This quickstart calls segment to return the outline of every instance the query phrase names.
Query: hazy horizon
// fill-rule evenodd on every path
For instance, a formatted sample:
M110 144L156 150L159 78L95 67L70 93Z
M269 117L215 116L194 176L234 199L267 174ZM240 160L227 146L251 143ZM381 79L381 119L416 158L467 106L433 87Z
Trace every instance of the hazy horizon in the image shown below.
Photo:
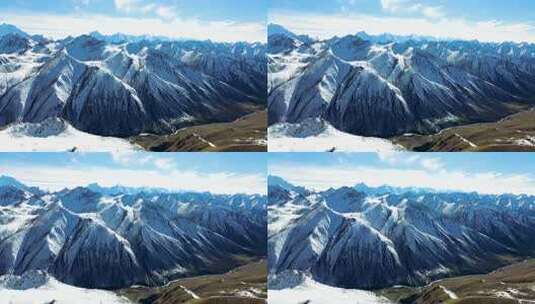
M524 0L513 0L506 4L496 0L487 1L477 0L452 0L447 2L440 0L432 0L426 1L414 0L327 0L313 5L303 0L298 0L290 2L282 0L273 0L268 17L268 22L280 24L295 32L325 39L336 36L343 36L360 31L355 29L362 29L369 34L376 35L382 34L431 36L441 39L470 40L477 40L483 42L520 42L535 43L535 3Z
M385 185L396 187L430 188L441 191L476 192L482 194L496 194L535 195L535 184L534 165L525 165L533 162L535 156L529 155L503 155L503 153L467 154L463 155L444 153L435 153L431 155L425 155L397 152L387 153L360 153L355 155L343 153L338 155L317 153L312 153L304 155L280 154L270 156L268 175L278 176L293 184L317 191L323 191L330 188L351 187L359 183L363 183L371 187L379 187Z
M31 0L26 2L14 1L0 4L0 8L3 13L0 19L0 23L13 24L31 35L38 34L55 39L60 39L69 36L77 36L95 31L108 35L119 33L137 36L147 35L152 36L162 36L175 39L210 40L220 42L265 42L265 24L267 8L264 1L253 3L243 0L226 0L213 3L207 0L186 1L168 0L155 1L151 0L59 0L53 5L48 5L41 1ZM235 12L239 11L248 13L243 16Z
M58 191L66 188L70 189L95 183L103 187L122 186L136 188L163 188L170 191L189 192L210 192L216 194L266 194L266 177L264 163L265 155L200 154L196 153L152 154L147 154L143 152L121 152L119 153L84 153L78 154L56 153L4 153L0 155L0 175L9 176L28 186L50 191Z

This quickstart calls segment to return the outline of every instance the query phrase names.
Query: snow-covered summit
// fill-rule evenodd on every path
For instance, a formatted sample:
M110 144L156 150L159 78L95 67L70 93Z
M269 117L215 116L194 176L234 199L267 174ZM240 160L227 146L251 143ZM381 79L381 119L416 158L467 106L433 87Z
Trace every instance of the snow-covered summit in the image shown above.
M13 25L4 23L0 24L0 36L6 36L4 35L14 34L18 35L22 37L29 37L29 35L28 34L17 27Z

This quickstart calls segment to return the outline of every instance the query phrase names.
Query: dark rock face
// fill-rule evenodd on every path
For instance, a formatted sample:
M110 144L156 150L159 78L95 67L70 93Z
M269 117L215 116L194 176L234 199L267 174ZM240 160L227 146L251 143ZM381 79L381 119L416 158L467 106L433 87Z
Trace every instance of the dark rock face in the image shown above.
M387 137L408 133L434 133L446 127L476 122L494 121L516 112L520 108L529 108L535 101L535 68L534 45L520 44L503 45L465 41L454 41L442 42L423 39L381 42L368 41L356 36L349 36L306 44L301 43L290 35L276 34L269 38L269 123L287 122L297 123L312 117L324 118L339 130L358 135Z
M275 274L293 270L309 273L320 282L346 288L374 289L397 285L421 285L446 276L486 272L506 263L502 256L514 256L519 259L535 255L535 221L533 217L535 210L535 197L508 195L480 195L473 193L445 193L427 192L423 190L398 194L366 194L350 188L333 189L318 193L311 193L304 197L291 190L275 185L270 187L269 193L274 195L275 202L269 202L269 222L280 229L270 232L268 243L270 273ZM284 226L277 226L279 218L292 220Z

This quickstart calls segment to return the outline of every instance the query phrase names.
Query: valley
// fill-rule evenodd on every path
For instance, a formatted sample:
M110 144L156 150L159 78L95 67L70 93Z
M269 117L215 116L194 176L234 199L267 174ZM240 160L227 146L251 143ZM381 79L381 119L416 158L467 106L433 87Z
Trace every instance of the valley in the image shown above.
M405 147L406 149L421 152L445 151L456 152L500 152L507 151L526 152L535 151L535 110L530 110L511 115L494 123L486 123L472 124L460 127L454 127L445 129L438 133L433 135L419 135L413 134L396 137L392 139L393 142Z
M259 304L266 303L267 295L266 283L267 269L267 265L265 260L254 261L223 274L217 275L207 275L176 280L169 283L162 287L133 287L117 291L116 293L129 299L134 303L151 304L177 304L181 303L194 304L223 304L227 303L246 304Z
M156 135L142 134L130 139L130 141L142 147L147 151L162 152L196 151L217 152L267 152L267 133L266 129L267 121L267 110L252 113L229 123L217 123L192 127L181 129L171 135Z
M444 279L434 282L427 286L418 288L410 287L397 287L376 291L376 293L382 295L396 303L408 304L439 303L464 304L473 303L520 304L527 304L535 302L535 260L532 259L512 264L495 270L487 274L471 275Z

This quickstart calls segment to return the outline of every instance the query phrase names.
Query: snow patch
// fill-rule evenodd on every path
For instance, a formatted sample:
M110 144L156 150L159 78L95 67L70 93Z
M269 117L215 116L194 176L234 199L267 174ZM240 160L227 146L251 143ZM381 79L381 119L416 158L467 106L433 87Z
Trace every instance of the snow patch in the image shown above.
M440 286L441 289L452 299L458 299L458 296L452 291L448 289L443 286Z
M4 130L0 131L0 140L3 144L1 150L4 152L32 152L36 151L45 152L61 152L68 151L72 152L77 151L87 152L96 151L102 152L107 151L127 151L140 150L136 146L123 139L117 138L98 136L83 132L76 129L60 119L56 118L50 118L40 123L21 123L12 125Z
M392 303L385 298L379 297L371 292L362 290L337 288L318 283L307 277L298 285L292 288L277 290L269 290L268 304L298 304L302 303L315 304L331 304L348 303L371 304Z
M378 138L357 136L339 131L326 122L320 119L309 119L297 124L281 123L269 127L268 132L269 152L363 152L378 152L399 151L403 148L394 144L387 140Z
M96 303L107 304L127 304L131 302L125 298L120 297L113 293L108 291L85 289L72 286L60 282L41 271L29 271L20 276L10 275L5 275L0 277L0 299L11 304L40 304L44 303L67 304L73 303L82 304L92 304Z

